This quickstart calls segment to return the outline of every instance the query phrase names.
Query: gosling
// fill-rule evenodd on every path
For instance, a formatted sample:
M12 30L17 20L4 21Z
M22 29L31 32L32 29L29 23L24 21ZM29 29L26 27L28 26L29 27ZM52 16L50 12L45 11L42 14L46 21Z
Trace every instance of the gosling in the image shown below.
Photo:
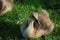
M25 37L32 38L36 38L40 37L44 35L46 35L52 32L54 28L54 24L51 20L47 11L46 10L42 10L39 12L35 12L31 13L31 14L20 26L21 32L24 38Z
M0 15L2 15L9 11L11 11L13 7L13 3L12 5L13 0L0 0Z

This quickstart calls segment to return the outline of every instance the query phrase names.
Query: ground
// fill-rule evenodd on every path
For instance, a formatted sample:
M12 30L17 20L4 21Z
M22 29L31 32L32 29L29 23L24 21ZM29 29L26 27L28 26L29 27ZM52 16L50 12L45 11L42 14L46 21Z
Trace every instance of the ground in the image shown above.
M13 5L14 6L13 10L10 11L1 16L0 17L0 40L60 40L60 13L59 15L60 11L60 7L59 9L60 5L60 4L59 0L55 1L57 0L49 0L51 1L47 0L14 0ZM27 38L23 38L21 35L20 28L20 24L29 16L30 12L36 11L37 12L41 10L42 9L43 9L47 10L49 14L52 21L54 22L55 26L53 27L55 27L52 33L48 35L38 38L32 39Z

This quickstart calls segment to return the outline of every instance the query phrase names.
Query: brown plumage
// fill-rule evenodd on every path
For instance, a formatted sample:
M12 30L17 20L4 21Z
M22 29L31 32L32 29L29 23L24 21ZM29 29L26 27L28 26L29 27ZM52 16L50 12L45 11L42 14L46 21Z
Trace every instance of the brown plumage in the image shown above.
M12 5L13 0L0 0L0 15L2 15L8 11L12 10L13 6Z
M25 37L34 38L41 37L42 35L46 35L52 32L54 28L54 24L50 19L48 12L46 10L42 10L39 12L34 12L28 17L30 18L28 18L22 23L20 28L21 28L22 35Z

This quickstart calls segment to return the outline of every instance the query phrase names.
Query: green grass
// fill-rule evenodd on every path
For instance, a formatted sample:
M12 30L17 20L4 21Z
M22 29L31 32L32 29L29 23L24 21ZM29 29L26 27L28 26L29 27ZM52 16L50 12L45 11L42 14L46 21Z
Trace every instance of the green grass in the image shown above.
M20 0L21 1L17 0L14 0L13 4L14 6L13 10L9 12L8 12L2 16L0 16L0 40L60 40L60 14L58 13L60 13L58 9L60 7L59 3L60 5L59 1L55 1L53 0L49 1L37 0L38 1L34 0L29 0L31 1L27 0L22 0L24 1ZM29 16L30 12L35 11L41 11L39 10L44 9L48 11L51 19L55 24L55 26L54 31L50 34L43 37L33 39L25 38L24 38L21 36L20 27L19 25Z

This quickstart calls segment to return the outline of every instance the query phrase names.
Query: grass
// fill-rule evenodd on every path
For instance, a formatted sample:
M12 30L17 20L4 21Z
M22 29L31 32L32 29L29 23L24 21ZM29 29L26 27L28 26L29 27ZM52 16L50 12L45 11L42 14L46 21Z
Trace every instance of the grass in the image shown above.
M37 1L36 0L30 0L30 1L29 0L14 0L13 5L14 5L14 7L12 11L6 13L7 13L1 16L0 16L0 40L60 40L60 36L59 35L60 35L60 14L59 13L60 13L60 10L59 10L60 8L59 7L60 7L59 3L60 4L60 2L58 0L57 1L51 0L50 2L49 0L43 1L43 0L37 0ZM41 9L44 9L47 10L49 12L50 17L53 22L55 23L55 28L54 28L54 31L50 34L43 37L40 37L40 38L35 38L35 39L28 39L28 38L24 38L21 36L20 27L19 25L25 20L25 18L27 18L29 16L30 12L32 12L32 11L40 11ZM59 8L59 9L58 8Z

